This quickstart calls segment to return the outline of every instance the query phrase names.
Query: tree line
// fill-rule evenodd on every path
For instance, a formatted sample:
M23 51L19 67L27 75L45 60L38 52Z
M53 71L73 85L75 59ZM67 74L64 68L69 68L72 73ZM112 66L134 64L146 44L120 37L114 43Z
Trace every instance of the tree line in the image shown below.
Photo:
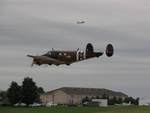
M17 82L13 81L12 81L10 86L6 92L3 91L0 93L1 101L3 101L3 103L11 105L15 105L17 103L23 103L27 105L27 106L36 102L38 102L39 104L40 100L40 94L43 93L44 93L44 91L42 87L38 87L34 81L31 79L33 78L28 77L24 78L24 79L22 83L22 85L18 85ZM5 102L6 101L8 102Z
M96 96L98 97L90 97L92 98L86 97L82 99L82 104L84 104L86 102L92 102L92 99L107 99L108 101L108 105L111 105L124 104L122 103L134 105L139 105L139 98L134 99L133 97L127 97L123 99L124 98L118 98L114 96L113 98L110 98L108 95L104 94L103 93L102 97Z

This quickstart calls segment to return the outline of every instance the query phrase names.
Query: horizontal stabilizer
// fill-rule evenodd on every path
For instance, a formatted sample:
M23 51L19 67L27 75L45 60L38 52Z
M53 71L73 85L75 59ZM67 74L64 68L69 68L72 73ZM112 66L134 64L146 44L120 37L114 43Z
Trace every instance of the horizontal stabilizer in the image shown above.
M34 58L36 56L31 55L27 55L27 57L31 57Z

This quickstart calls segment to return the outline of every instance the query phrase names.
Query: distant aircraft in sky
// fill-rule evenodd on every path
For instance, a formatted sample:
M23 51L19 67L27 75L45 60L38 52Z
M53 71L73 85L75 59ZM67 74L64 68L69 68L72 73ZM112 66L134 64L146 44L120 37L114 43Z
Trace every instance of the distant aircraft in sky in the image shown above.
M77 24L84 24L86 22L84 21L77 21Z
M39 56L27 55L29 57L33 58L33 61L31 65L32 67L35 64L41 66L39 65L46 64L51 65L53 64L57 66L61 65L62 64L70 65L71 64L75 62L77 62L85 60L92 58L99 57L102 55L103 55L104 52L94 52L94 49L92 44L90 43L88 43L86 47L86 48L85 52L81 52L78 48L76 51L61 51L52 49L52 51L49 51L45 54ZM114 48L113 48L112 44L108 44L106 48L106 51L105 52L108 57L111 57L112 56L114 52Z

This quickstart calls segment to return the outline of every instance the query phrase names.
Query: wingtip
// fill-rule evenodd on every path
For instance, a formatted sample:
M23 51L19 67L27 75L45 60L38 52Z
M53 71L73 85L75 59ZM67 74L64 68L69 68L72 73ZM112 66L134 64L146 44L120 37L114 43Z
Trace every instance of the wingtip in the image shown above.
M28 57L32 57L33 58L35 56L29 55L26 56Z

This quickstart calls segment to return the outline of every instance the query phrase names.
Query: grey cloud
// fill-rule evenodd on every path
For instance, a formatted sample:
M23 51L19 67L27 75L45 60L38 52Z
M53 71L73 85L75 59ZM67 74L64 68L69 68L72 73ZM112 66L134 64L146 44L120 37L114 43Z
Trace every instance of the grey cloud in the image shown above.
M0 59L0 89L7 89L11 81L14 80L20 83L25 76L31 76L36 82L47 90L53 89L64 86L94 87L102 87L125 92L126 93L133 96L149 96L150 92L144 93L148 91L150 86L149 81L149 68L150 62L149 58L150 54L149 51L150 47L149 43L150 41L149 36L149 26L150 20L149 11L150 11L149 7L150 2L146 0L128 0L124 1L114 0L85 0L81 1L77 0L61 0L63 1L55 0L7 0L2 2L3 6L3 10L0 13L0 52L1 50ZM109 43L113 43L115 50L115 54L112 58L108 58L104 55L98 59L93 59L74 64L68 67L64 66L57 67L52 65L48 67L44 66L39 67L37 66L30 68L31 59L26 57L27 54L43 54L52 48L59 49L63 49L76 50L78 47L84 49L87 42L93 42L96 51L105 51L105 46ZM82 19L86 21L86 23L82 25L77 25L76 21Z

